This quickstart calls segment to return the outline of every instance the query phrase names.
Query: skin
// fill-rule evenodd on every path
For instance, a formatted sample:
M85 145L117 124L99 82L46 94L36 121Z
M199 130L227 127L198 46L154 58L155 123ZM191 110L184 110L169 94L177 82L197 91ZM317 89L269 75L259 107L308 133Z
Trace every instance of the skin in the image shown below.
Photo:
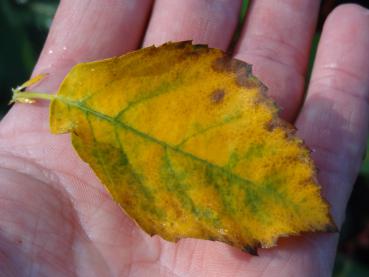
M278 247L260 250L258 258L218 242L184 239L175 244L164 241L156 236L150 237L139 230L111 199L89 168L76 155L71 146L68 135L53 136L49 133L47 102L33 105L15 105L0 123L0 272L5 276L330 276L336 251L338 234L309 234L294 238L280 239ZM269 93L283 108L282 116L297 126L299 135L314 150L313 157L319 169L319 180L322 185L324 195L330 203L333 217L339 227L343 222L345 208L365 150L369 123L369 34L369 11L355 5L340 6L331 13L325 24L304 104L304 82L310 46L316 23L320 1L302 0L259 0L252 3L235 51L235 56L254 65L254 72L269 88ZM157 0L154 4L149 0L135 1L131 0L83 1L63 0L60 5L44 48L33 74L50 73L46 80L32 90L42 92L55 92L64 76L74 64L122 54L143 45L160 44L166 41L193 39L197 43L207 43L212 47L227 49L236 25L241 1L211 0L189 0L185 1Z

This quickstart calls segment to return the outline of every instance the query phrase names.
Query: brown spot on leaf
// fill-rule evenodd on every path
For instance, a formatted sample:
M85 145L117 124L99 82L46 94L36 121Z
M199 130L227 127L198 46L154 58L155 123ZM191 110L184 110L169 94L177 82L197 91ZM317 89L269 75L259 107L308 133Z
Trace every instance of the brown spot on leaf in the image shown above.
M272 132L274 129L279 128L284 129L286 133L286 138L289 139L296 139L295 134L297 130L293 125L286 121L278 119L274 119L270 121L265 125L265 126L268 131Z
M183 41L172 43L167 43L167 44L170 48L171 46L177 49L185 49L185 52L184 50L183 55L188 56L200 56L200 54L203 54L209 52L210 48L207 45L203 44L192 44L192 41L190 40L188 41Z
M217 103L221 102L224 98L225 94L225 91L222 89L217 89L213 91L211 95L211 99L213 103Z
M247 88L255 88L259 87L263 94L267 90L266 86L260 82L257 78L252 75L252 65L237 59L232 58L230 55L226 54L221 57L217 59L213 62L213 66L212 66L215 71L222 72L231 72L235 73L236 77L236 83L240 86Z
M252 66L240 60L232 58L229 54L224 54L223 56L217 59L213 62L213 68L215 71L222 72L228 71L229 72L235 72L235 73L239 72L243 72L246 76L247 77L251 76Z
M200 52L202 51L198 51L195 49L189 49L186 53L185 51L184 55L183 60L191 58L193 59L196 58L200 58L202 53ZM181 60L181 57L180 58Z
M268 97L267 93L268 89L268 87L260 81L259 82L260 90L261 94L265 97ZM274 105L276 105L275 103Z
M193 47L195 49L207 50L205 51L208 52L210 48L209 49L208 45L204 44L194 44Z
M178 49L182 49L179 52L179 54L176 61L177 63L180 62L190 59L200 59L202 55L203 55L209 52L210 50L207 45L201 44L192 45L190 41L186 41L182 42L174 43L174 47Z
M257 250L258 249L252 246L247 245L243 247L243 251L249 253L249 254L254 256L258 256Z
M325 227L325 231L331 233L335 233L339 231L336 225L334 224L327 224Z
M249 89L258 87L259 84L254 78L250 77L246 77L245 73L243 71L240 71L236 72L236 81L238 85Z
M189 47L189 52L187 54L192 57L200 58L200 56L204 54L209 52L210 50L207 45L201 44L197 44L195 45L191 45L190 49Z
M72 131L71 131L73 134L74 135L77 137L81 137L80 136L76 129L72 129Z
M274 128L275 130L278 126L279 128L279 126L275 120L270 120L272 121L267 122L265 125L266 130L270 132L274 131Z
M186 47L188 45L192 45L192 41L190 40L186 40L188 41L182 41L171 43L166 43L169 45L173 45L174 47L178 49L182 49Z

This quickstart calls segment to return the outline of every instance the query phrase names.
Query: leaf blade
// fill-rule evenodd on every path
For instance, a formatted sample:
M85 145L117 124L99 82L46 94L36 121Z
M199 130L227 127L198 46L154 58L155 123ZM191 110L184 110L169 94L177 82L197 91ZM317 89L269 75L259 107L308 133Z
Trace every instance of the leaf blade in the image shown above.
M161 47L144 49L125 56L92 63L78 65L67 76L51 105L51 129L53 133L73 132L73 144L82 159L88 162L115 199L136 222L149 234L158 234L168 240L175 241L184 237L189 237L218 240L252 252L258 247L273 247L279 236L298 234L305 231L323 231L334 224L330 220L328 204L320 197L320 188L316 182L315 169L308 151L294 134L293 129L277 117L278 108L264 94L265 88L251 73L251 66L228 57L219 50L193 46L187 42L167 44ZM146 62L134 67L143 58ZM158 67L158 73L153 72Z

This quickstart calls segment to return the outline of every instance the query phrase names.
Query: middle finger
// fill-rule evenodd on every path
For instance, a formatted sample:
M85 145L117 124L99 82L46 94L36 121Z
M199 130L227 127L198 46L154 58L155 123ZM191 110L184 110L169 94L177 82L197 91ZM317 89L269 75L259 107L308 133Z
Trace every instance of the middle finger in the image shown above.
M162 0L156 0L144 41L144 46L155 44L161 44L168 41L188 40L192 40L196 43L202 43L207 44L211 47L221 48L226 51L238 22L238 18L242 0L188 0L184 1Z

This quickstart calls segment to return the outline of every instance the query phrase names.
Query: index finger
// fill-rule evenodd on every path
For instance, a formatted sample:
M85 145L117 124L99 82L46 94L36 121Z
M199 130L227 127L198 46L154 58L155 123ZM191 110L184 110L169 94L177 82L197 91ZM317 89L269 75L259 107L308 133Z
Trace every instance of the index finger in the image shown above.
M127 0L113 0L105 1L95 0L85 1L63 0L59 6L44 47L34 71L34 75L42 73L49 73L47 78L35 88L40 92L55 92L59 84L72 66L78 63L105 58L122 54L128 51L139 47L150 12L152 0L131 1ZM37 105L15 105L4 118L1 123L3 129L8 125L10 130L17 130L17 132L34 131L40 127L47 130L47 126L43 123L48 115L47 109L42 109ZM22 121L18 120L21 115Z
M139 48L153 0L131 1L114 0L104 1L95 0L89 1L79 1L67 0L61 2L54 19L51 29L35 70L37 74L41 72L68 69L76 63L100 59L122 54L128 51Z

